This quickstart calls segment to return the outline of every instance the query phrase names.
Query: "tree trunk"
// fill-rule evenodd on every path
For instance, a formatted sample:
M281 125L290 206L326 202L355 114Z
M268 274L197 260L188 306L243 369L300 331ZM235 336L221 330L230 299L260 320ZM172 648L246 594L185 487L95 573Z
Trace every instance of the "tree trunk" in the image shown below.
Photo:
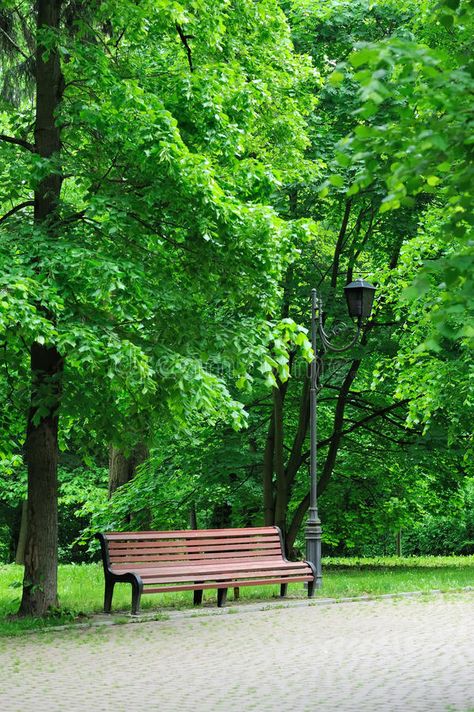
M19 565L24 565L25 561L26 535L27 537L27 512L28 504L27 500L23 500L21 507L21 514L20 527L15 557L15 563Z
M131 479L129 460L120 449L112 445L109 450L109 462L108 493L110 498L117 489Z
M137 467L145 462L149 456L149 451L147 447L144 443L139 443L133 450L131 454L127 456L118 448L112 445L109 452L109 499L117 489L131 480L135 474Z
M263 486L264 526L270 526L274 524L274 504L273 481L273 464L275 436L274 421L274 414L272 413L269 424L265 448L262 476Z
M198 529L196 506L194 502L193 502L190 508L189 513L189 528L194 530Z
M31 399L28 417L25 447L28 472L28 506L27 510L28 526L25 553L25 567L20 615L45 615L49 607L57 605L57 471L58 449L58 419L61 391L61 380L63 361L56 348L35 342L30 351L32 382ZM36 89L35 150L42 158L49 158L60 151L60 130L55 121L56 111L61 100L64 83L60 63L59 53L54 45L47 48L38 42L35 59ZM63 177L56 171L48 174L37 186L34 196L34 220L37 227L53 235ZM61 0L37 0L37 33L48 29L59 30Z
M219 504L214 506L212 514L210 521L209 528L216 529L231 528L232 510L231 505L227 502L223 502Z
M330 439L328 452L321 474L318 478L318 497L320 497L326 488L329 482L334 469L339 449L343 436L344 413L351 386L357 374L361 361L359 359L352 361L350 370L349 370L339 391L334 418L333 432ZM288 536L288 546L290 550L292 547L309 505L309 492L299 504L294 513L289 527ZM365 343L365 333L361 342ZM320 442L317 449L323 444Z
M339 273L339 269L340 261L343 250L352 204L352 199L347 200L341 226L336 243L332 267L331 282L331 289L333 292L336 290Z
M309 406L310 380L308 376L303 381L300 402L300 407L297 430L295 434L291 451L286 468L286 475L288 491L288 500L292 499L291 498L293 486L301 464L302 453L308 431L310 411Z
M50 607L57 607L57 472L58 450L58 412L60 395L60 378L62 370L62 359L55 348L48 348L36 343L31 348L31 367L33 375L32 399L28 419L26 443L26 457L28 472L28 499L27 518L28 524L25 551L25 565L20 615L45 615ZM38 420L38 406L44 404L46 394L49 413Z
M294 513L288 529L286 544L289 555L292 556L294 544L299 530L308 511L310 496L308 492L298 505Z
M275 427L274 450L274 469L276 477L275 518L275 523L280 529L285 538L286 532L286 517L288 501L284 455L284 434L283 411L283 405L284 399L283 388L279 383L279 387L273 388L274 416Z

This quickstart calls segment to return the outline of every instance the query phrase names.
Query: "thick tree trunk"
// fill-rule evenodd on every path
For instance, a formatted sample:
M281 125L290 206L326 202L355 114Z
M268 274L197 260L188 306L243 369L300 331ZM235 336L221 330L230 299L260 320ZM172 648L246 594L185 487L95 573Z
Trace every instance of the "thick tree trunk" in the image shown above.
M149 451L147 447L144 443L139 443L133 450L131 454L127 456L118 448L111 446L109 453L109 498L121 486L131 480L135 474L137 467L145 462L149 456Z
M132 475L130 469L129 459L124 454L122 450L113 446L110 446L109 453L109 468L108 487L109 499L118 488L129 481Z
M28 472L28 506L27 511L28 525L25 552L25 567L20 615L44 615L50 607L57 605L57 471L58 449L58 417L60 401L63 360L55 348L39 343L32 343L31 355L32 388L25 447ZM59 54L54 47L47 48L38 42L35 60L36 78L35 150L44 159L60 153L60 130L56 123L56 111L61 100L64 82L61 71ZM61 176L56 169L42 180L35 191L34 200L34 221L39 228L54 235L62 181ZM61 0L37 0L37 33L47 29L59 30Z
M19 565L24 565L25 561L26 535L27 537L27 512L28 504L27 500L23 500L21 507L21 514L20 527L17 544L15 558L15 563Z
M57 606L57 472L58 450L58 421L57 412L59 405L62 362L60 355L55 348L46 348L39 344L33 344L31 352L31 367L33 375L32 401L29 413L26 442L26 457L28 472L28 488L27 529L23 591L19 613L26 615L44 615L49 608ZM38 419L38 407L46 402L48 407L49 414Z

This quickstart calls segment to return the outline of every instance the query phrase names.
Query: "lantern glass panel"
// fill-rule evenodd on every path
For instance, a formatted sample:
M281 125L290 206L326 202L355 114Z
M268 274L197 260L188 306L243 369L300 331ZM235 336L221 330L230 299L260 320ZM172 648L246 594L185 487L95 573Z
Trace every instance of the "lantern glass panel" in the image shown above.
M372 308L375 290L375 287L369 283L361 279L358 279L345 287L345 292L350 318L357 318L366 319L370 316Z

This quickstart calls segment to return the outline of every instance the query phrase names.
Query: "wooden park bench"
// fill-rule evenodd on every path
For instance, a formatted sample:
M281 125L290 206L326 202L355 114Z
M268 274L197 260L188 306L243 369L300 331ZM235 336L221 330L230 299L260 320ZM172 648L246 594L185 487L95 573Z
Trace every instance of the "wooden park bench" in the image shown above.
M132 616L138 613L142 593L194 590L194 605L202 603L203 590L217 588L217 604L220 608L225 603L228 588L273 584L280 584L280 595L285 596L289 582L308 582L308 596L313 596L315 575L313 566L306 561L289 562L284 554L281 532L277 526L260 528L130 532L110 532L97 534L101 544L105 581L104 612L110 613L115 583L125 582L132 584Z

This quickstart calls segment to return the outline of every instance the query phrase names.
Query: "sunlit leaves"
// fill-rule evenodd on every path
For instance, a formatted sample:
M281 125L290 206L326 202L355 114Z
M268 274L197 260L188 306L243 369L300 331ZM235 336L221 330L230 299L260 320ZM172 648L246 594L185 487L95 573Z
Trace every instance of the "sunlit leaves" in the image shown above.
M263 362L271 339L268 322L278 306L280 278L288 263L297 258L296 241L310 239L308 225L282 220L271 205L283 183L298 174L308 142L304 119L314 104L311 90L319 78L308 59L294 54L287 21L275 0L207 3L199 0L189 3L122 0L69 9L60 34L41 37L44 46L59 45L65 80L64 94L57 117L62 133L62 153L46 160L1 142L0 216L15 204L30 199L35 186L48 174L61 173L63 181L58 223L43 232L33 227L31 207L2 222L2 283L0 287L0 337L7 343L10 373L24 371L31 342L55 345L65 358L62 434L66 439L76 423L74 437L87 443L91 430L99 438L121 440L168 416L184 428L197 419L223 420L241 428L246 415L234 395L234 387L245 390L252 382L251 370ZM24 101L19 108L9 103L1 106L0 131L33 139L34 105ZM287 352L285 346L276 355L281 376L285 374ZM183 27L189 46L185 47L176 25Z

